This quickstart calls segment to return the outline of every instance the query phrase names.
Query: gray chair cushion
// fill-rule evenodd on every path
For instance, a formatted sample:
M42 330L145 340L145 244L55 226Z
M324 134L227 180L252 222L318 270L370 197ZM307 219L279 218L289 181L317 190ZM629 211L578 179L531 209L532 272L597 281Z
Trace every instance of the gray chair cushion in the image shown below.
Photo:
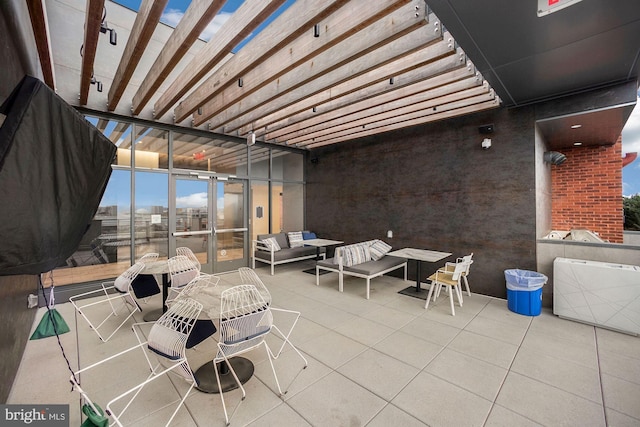
M377 274L383 271L387 270L396 266L400 266L406 262L407 262L407 259L398 257L390 256L386 256L376 261L370 261L349 267L344 267L343 270L369 276Z
M275 237L281 249L289 248L289 245L286 233L276 233L272 234L265 234L259 235L257 236L257 240L263 240L270 237Z

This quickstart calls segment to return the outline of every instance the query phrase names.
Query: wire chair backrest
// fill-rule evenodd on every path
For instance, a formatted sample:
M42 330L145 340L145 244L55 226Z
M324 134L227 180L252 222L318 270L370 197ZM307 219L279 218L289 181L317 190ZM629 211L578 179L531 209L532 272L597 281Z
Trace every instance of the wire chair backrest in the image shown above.
M159 253L155 253L151 252L145 254L137 261L145 264L157 261L159 257Z
M115 279L114 283L114 287L121 292L128 292L130 286L133 281L140 273L144 268L145 264L141 262L137 262L130 267L122 273Z
M177 248L176 249L176 255L186 256L189 259L195 264L199 272L201 269L201 263L191 249L187 247L179 247Z
M171 288L180 288L184 286L199 275L199 272L195 264L185 256L178 255L169 259L168 262L169 271L171 278Z
M190 298L176 300L171 306L155 323L150 330L148 338L148 348L159 356L160 360L163 365L170 364L176 360L182 358L186 358L186 346L187 340L202 310L202 304ZM193 373L186 361L175 371L188 380L194 381Z
M271 295L267 288L256 272L252 268L246 267L242 267L238 269L240 276L242 284L250 284L256 286L256 287L262 295L266 303L270 305L272 301Z
M219 356L221 350L226 357L246 351L262 343L267 335L271 330L273 323L272 313L263 297L254 285L239 285L222 292L221 301Z
M219 276L208 274L200 274L199 276L192 280L186 285L182 289L179 294L178 299L187 298L192 298L197 299L197 294L201 292L202 289L211 288L217 286L220 280Z

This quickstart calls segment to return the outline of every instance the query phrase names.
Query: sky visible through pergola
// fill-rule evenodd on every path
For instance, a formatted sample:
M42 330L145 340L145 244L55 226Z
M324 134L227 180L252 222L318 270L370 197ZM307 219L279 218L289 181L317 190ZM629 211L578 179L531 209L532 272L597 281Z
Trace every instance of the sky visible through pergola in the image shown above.
M636 107L630 117L622 133L623 139L622 152L627 153L640 152L640 107ZM623 168L622 174L623 186L623 195L628 196L640 193L640 156L635 161ZM218 15L201 35L201 39L208 40L235 11L242 4L244 0L227 0ZM178 23L192 0L169 0L161 19L163 23L175 27ZM237 52L253 36L258 33L296 0L288 0L267 20L251 35L237 46L233 52ZM115 0L115 2L136 11L140 8L141 0Z

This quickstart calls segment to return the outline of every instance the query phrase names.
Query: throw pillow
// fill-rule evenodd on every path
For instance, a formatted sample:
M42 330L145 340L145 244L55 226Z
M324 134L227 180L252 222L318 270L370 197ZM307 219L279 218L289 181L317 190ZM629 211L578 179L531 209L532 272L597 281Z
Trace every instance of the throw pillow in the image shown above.
M382 240L375 240L370 247L370 251L372 260L378 260L385 256L389 251L393 248Z
M342 253L343 261L343 265L348 267L352 266L366 262L371 261L371 256L368 244L355 244L343 248Z
M307 240L316 239L317 237L318 236L314 233L312 232L304 232L303 230L302 234L303 236L303 240Z
M275 237L270 237L263 240L262 241L270 250L277 251L281 250L281 248L277 241Z
M291 248L304 246L303 240L303 236L302 232L290 232L288 233L287 233L289 241L289 244Z

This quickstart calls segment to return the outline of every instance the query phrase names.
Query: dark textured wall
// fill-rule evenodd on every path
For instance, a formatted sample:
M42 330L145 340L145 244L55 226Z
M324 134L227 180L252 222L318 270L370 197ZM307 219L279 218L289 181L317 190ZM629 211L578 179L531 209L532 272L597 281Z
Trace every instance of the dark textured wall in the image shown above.
M342 240L349 243L377 238L385 240L395 248L413 247L452 252L453 256L447 260L473 252L475 262L472 267L470 281L473 292L506 298L504 270L509 268L536 269L536 232L534 114L533 109L527 107L513 110L501 109L407 129L314 150L308 155L306 197L306 226L324 237ZM493 146L488 150L481 149L481 141L486 136L479 133L478 126L494 123ZM423 280L442 263L422 265ZM416 280L414 263L409 266L411 279ZM393 231L393 239L386 238L387 229Z
M0 354L0 402L6 402L24 351L35 316L36 310L27 308L27 295L37 292L37 276L0 276ZM26 1L18 0L1 0L0 5L0 38L0 92L0 102L4 101L25 74L37 76L39 72L35 44L33 40ZM0 236L0 238L18 238L15 236Z

